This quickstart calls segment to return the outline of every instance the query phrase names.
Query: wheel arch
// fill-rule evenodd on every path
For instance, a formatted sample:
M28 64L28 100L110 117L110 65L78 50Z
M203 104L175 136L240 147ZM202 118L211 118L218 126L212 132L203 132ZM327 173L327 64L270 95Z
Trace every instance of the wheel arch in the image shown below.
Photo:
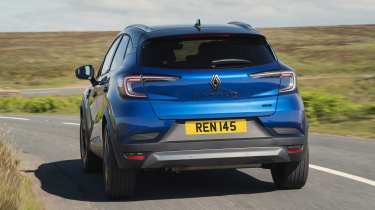
M116 161L116 162L119 166L121 156L120 151L117 149L120 148L116 145L118 145L116 128L116 124L114 116L112 114L112 110L110 105L108 104L107 108L105 110L102 121L102 136L104 136L105 129L109 130L108 131L108 137L110 141L107 143L111 144ZM103 139L103 143L102 150L104 153L104 138L101 139Z

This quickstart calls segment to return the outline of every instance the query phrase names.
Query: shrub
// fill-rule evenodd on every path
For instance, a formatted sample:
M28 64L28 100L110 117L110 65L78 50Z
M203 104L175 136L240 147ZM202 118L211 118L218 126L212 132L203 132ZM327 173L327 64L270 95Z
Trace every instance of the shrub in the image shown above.
M81 96L49 96L47 97L6 97L0 98L0 112L7 113L17 113L21 112L32 113L55 113L59 112L68 113L77 113L79 110L79 105L81 101Z
M347 120L349 119L362 118L366 117L366 115L373 111L374 107L373 106L369 107L366 105L356 104L346 98L342 96L337 95L333 95L322 92L303 92L302 95L304 102L306 114L309 119L311 123L324 122L337 122Z
M50 98L36 98L34 99L25 101L23 109L24 111L34 113L40 113L53 111L58 108L56 101Z

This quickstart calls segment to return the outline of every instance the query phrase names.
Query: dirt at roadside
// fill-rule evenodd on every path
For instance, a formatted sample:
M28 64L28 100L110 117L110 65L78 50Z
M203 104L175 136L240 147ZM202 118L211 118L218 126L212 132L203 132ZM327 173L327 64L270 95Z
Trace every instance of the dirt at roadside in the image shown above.
M36 176L36 172L40 166L45 162L33 155L24 153L22 151L18 151L17 157L20 159L20 169L23 174L31 179L33 183L33 190L35 194L40 200L43 204L46 210L76 210L74 209L81 210L88 209L93 210L97 208L91 206L89 202L69 200L55 195L50 194L44 190L41 182ZM54 174L50 173L51 179L57 179L64 178L62 174L55 174L59 173L57 167ZM61 180L62 184L66 182L66 180Z

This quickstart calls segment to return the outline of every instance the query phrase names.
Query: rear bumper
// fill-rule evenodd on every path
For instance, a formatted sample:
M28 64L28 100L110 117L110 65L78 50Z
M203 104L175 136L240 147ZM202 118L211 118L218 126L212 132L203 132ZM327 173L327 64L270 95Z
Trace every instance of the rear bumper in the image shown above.
M228 140L193 141L152 143L136 144L118 145L116 152L117 160L120 168L128 169L129 168L142 168L146 169L155 168L199 169L210 168L221 168L258 167L265 164L283 162L298 161L302 156L303 152L291 154L288 153L287 146L300 145L307 146L307 136L301 137L267 138L252 139ZM144 160L130 160L125 157L125 153L142 153L146 156Z
M205 168L218 168L237 167L256 166L256 164L270 162L281 162L288 161L289 159L287 152L283 147L254 147L252 148L236 148L218 149L196 150L169 151L167 152L156 152L151 154L142 165L142 168L162 168L166 167L175 168L183 170Z

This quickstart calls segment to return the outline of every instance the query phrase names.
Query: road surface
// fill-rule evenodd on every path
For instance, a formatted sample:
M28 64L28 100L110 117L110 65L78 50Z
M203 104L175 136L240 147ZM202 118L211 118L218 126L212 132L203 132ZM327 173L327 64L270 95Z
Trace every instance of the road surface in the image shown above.
M11 138L10 143L23 152L23 161L35 163L24 172L34 175L39 183L38 189L47 209L104 209L108 210L117 209L158 209L162 210L173 209L254 209L295 210L308 209L346 209L350 210L375 209L375 141L334 136L318 135L311 135L310 142L310 175L306 186L300 190L275 190L269 171L264 169L225 170L206 172L193 172L177 174L143 173L138 180L137 197L127 201L108 201L103 194L103 177L99 174L85 175L81 169L79 157L79 121L77 117L71 116L0 116L0 127L9 131Z

